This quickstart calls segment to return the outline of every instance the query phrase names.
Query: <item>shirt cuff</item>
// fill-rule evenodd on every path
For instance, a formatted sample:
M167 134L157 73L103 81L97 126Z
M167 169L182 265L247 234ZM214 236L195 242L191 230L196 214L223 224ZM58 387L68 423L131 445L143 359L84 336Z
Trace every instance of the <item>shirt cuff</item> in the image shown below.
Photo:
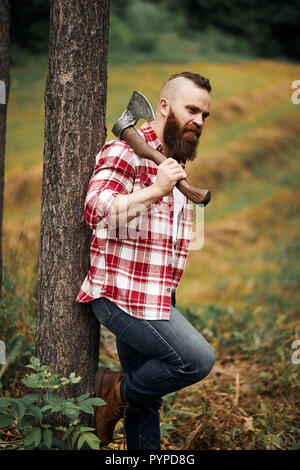
M101 214L102 218L100 224L105 224L103 225L108 226L110 222L111 212L111 207L114 199L119 193L114 191L110 189L104 189L106 190L101 191L99 197L101 210Z

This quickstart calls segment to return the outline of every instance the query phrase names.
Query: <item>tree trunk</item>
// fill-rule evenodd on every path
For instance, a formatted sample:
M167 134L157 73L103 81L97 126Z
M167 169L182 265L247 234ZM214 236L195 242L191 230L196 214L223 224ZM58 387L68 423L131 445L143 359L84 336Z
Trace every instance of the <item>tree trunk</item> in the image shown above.
M48 71L45 95L45 137L42 194L42 208L38 284L38 315L36 337L36 352L42 363L49 365L52 372L67 376L72 372L83 377L79 383L65 388L64 395L70 397L93 391L93 384L99 356L99 325L93 314L89 305L76 303L75 299L89 268L89 252L91 232L84 220L84 202L89 180L93 171L98 141L104 143L106 136L105 115L106 107L108 39L109 17L109 0L51 0Z
M0 3L0 296L1 298L2 278L2 230L3 208L4 184L5 156L5 146L6 122L7 106L10 82L9 79L9 52L10 12L10 0L1 0Z

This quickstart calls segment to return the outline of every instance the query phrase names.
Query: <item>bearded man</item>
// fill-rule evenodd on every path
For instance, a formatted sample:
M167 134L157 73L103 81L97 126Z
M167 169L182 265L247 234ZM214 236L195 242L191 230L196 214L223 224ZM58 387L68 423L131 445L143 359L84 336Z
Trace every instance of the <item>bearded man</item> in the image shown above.
M97 407L95 423L97 435L103 444L112 442L115 425L121 417L125 416L125 430L128 450L160 450L160 419L159 410L164 395L200 381L210 373L215 360L214 351L204 338L184 317L176 307L176 289L184 271L188 251L193 219L193 204L175 186L178 180L186 178L185 167L186 161L195 159L197 148L205 120L209 115L211 86L208 79L192 72L184 72L170 77L161 90L154 120L150 124L144 123L139 130L140 135L155 149L160 151L168 158L158 166L150 160L139 156L121 139L115 139L105 144L98 155L85 200L85 220L93 230L90 257L91 267L76 298L76 302L89 302L97 319L114 334L122 372L100 367L96 376L96 395L104 399L107 405Z

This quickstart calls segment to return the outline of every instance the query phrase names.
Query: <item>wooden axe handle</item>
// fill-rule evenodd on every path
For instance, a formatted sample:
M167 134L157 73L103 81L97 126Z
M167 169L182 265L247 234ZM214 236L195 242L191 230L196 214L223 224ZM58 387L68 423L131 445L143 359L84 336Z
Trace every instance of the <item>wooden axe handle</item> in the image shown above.
M158 165L167 159L162 153L154 149L146 143L133 126L131 126L126 128L122 131L121 138L134 150L137 155L150 159ZM209 190L204 189L200 189L188 183L187 179L182 179L176 182L177 188L189 199L196 204L203 204L205 207L211 199L211 194Z

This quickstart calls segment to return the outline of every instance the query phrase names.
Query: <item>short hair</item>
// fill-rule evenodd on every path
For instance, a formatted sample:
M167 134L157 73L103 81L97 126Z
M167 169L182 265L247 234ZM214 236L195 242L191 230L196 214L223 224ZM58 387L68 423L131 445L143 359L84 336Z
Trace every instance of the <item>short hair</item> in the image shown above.
M206 90L210 93L212 88L209 79L206 78L202 76L197 73L188 72L184 71L186 72L183 72L171 75L168 80L165 84L172 80L176 78L181 77L191 80L194 83L200 88L202 88Z

